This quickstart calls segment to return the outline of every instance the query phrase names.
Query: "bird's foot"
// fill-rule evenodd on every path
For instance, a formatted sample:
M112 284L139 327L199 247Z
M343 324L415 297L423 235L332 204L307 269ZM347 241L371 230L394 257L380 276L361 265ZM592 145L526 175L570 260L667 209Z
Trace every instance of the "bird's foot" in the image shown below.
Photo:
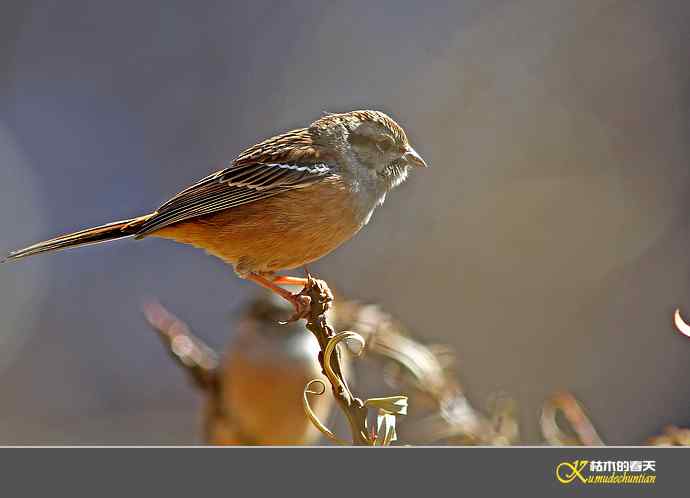
M332 293L324 281L313 279L309 274L307 278L292 277L288 276L280 276L269 278L257 273L249 273L246 278L277 294L294 306L295 312L288 320L280 323L291 323L307 317L311 309L312 298L308 295L312 287L317 286L320 293L325 293L326 300L330 302L333 298ZM305 287L298 293L292 293L278 285L301 285Z
M307 318L311 312L313 299L323 307L322 311L326 311L330 307L330 303L334 300L334 296L327 283L323 280L313 278L307 271L307 277L305 278L286 276L278 276L273 279L273 284L294 285L302 285L303 289L297 294L292 294L290 298L285 298L295 306L295 313L288 321L282 323L289 323L303 318Z
M308 316L311 310L311 299L309 296L305 295L301 292L296 294L290 294L290 296L282 296L294 306L295 310L294 314L291 317L284 321L278 322L281 324L286 324L298 321Z

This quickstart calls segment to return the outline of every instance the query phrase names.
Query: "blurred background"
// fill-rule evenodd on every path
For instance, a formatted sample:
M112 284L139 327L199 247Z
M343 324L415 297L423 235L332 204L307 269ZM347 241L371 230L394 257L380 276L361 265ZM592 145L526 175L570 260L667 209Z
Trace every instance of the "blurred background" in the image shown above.
M516 401L524 441L537 443L539 404L556 389L571 389L583 403L606 443L638 444L667 424L690 425L690 342L672 330L672 312L678 306L690 313L690 67L688 63L690 4L681 0L658 2L637 1L469 0L453 2L243 2L3 1L0 36L0 247L7 251L64 232L148 212L183 187L226 164L247 145L285 129L306 125L323 113L365 108L383 109L401 122L432 169L417 173L391 196L364 232L310 269L346 297L379 304L423 339L449 344L458 352L460 377L469 395L480 407L499 392ZM231 268L195 249L155 239L73 250L0 267L0 443L192 443L200 441L200 397L162 347L141 314L141 301L154 296L182 316L207 343L220 350L232 338L239 312L258 289L234 276Z

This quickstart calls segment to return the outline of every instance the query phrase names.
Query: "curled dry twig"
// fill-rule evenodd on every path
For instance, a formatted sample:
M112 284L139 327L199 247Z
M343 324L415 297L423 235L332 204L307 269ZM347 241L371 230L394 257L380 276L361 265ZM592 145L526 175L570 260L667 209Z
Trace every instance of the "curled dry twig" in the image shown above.
M357 445L370 445L370 440L366 427L367 411L362 401L353 395L344 378L340 352L336 349L332 350L332 357L326 360L325 353L331 340L336 334L327 322L326 314L333 300L333 296L325 282L309 277L308 282L301 294L310 298L310 308L306 319L306 328L312 332L318 341L320 348L319 359L323 372L331 383L333 394L339 406L346 416L352 432L353 443ZM328 369L325 367L328 360Z
M349 444L339 438L329 429L322 423L310 405L308 395L315 395L320 396L326 393L326 384L320 379L313 379L307 383L304 389L303 396L303 407L309 419L316 428L329 439L341 445L345 445ZM321 389L318 391L312 390L312 385L318 385Z
M544 403L540 420L543 436L551 445L573 445L600 446L604 444L591 422L574 396L567 392L561 392L553 395ZM562 413L574 433L574 438L565 433L558 423L557 419L558 413Z
M395 438L395 416L406 414L407 399L404 395L388 398L379 398L363 401L352 393L343 375L341 355L337 346L343 341L356 341L360 347L354 354L358 355L365 348L365 341L359 334L347 331L336 334L327 322L325 314L333 301L333 297L325 282L309 277L308 282L301 294L310 298L311 306L306 319L306 328L314 334L320 346L319 360L324 374L330 382L335 399L346 416L351 429L353 444L358 445L390 444ZM316 381L310 381L304 391L305 409L315 426L328 437L337 442L341 442L335 435L321 423L310 408L307 394L322 394L309 389ZM367 416L369 406L378 408L377 429L370 432L368 428ZM380 437L378 431L382 431Z
M680 313L680 309L676 309L674 315L674 324L677 330L686 337L690 337L690 325L686 322L685 322Z
M509 444L517 438L517 425L512 418L503 416L487 417L472 406L466 397L454 371L450 366L455 363L455 356L448 347L424 345L407 335L404 327L377 306L371 305L362 306L349 303L350 326L362 332L367 341L366 352L388 361L387 370L394 372L396 384L405 383L418 393L430 399L434 407L434 412L420 420L412 427L407 428L408 439L426 442L441 441L462 442L466 444L487 444L502 445ZM504 409L500 415L505 415Z

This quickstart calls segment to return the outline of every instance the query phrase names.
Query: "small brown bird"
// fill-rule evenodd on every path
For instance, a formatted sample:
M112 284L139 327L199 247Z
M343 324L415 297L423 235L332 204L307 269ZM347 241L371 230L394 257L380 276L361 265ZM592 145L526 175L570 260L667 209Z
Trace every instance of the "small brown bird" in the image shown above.
M254 299L244 308L225 353L219 356L192 333L190 327L159 303L150 300L143 306L147 321L159 334L172 356L191 378L196 387L200 388L205 400L203 415L203 436L206 443L217 445L302 445L317 442L321 434L306 415L303 405L304 388L311 380L318 378L327 382L318 360L319 345L302 323L282 324L276 323L289 305L276 296L262 294ZM322 396L311 396L310 406L320 420L326 421L336 399L326 390ZM332 308L327 312L329 322L337 323L337 310ZM341 360L347 369L349 356L343 355Z
M296 129L270 138L247 149L227 168L212 174L179 193L150 214L64 235L11 252L5 260L14 260L40 253L93 244L121 238L156 236L199 247L233 265L237 274L277 293L295 306L297 319L309 309L304 297L291 293L278 285L303 285L307 279L275 275L276 271L301 267L324 256L349 239L367 224L375 208L383 203L388 192L406 179L409 167L427 167L426 163L410 145L403 129L392 119L381 111L362 110L324 116L305 128Z

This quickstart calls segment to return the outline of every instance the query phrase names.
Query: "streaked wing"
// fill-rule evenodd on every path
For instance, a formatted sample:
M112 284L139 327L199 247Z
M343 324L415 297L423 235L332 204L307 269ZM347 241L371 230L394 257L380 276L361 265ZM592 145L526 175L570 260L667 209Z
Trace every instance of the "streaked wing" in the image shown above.
M306 128L275 137L248 149L234 161L233 166L212 174L179 193L160 207L156 212L142 227L136 236L142 237L171 224L235 207L279 194L286 191L311 185L324 179L331 171L328 162L319 161L319 155L312 145Z

